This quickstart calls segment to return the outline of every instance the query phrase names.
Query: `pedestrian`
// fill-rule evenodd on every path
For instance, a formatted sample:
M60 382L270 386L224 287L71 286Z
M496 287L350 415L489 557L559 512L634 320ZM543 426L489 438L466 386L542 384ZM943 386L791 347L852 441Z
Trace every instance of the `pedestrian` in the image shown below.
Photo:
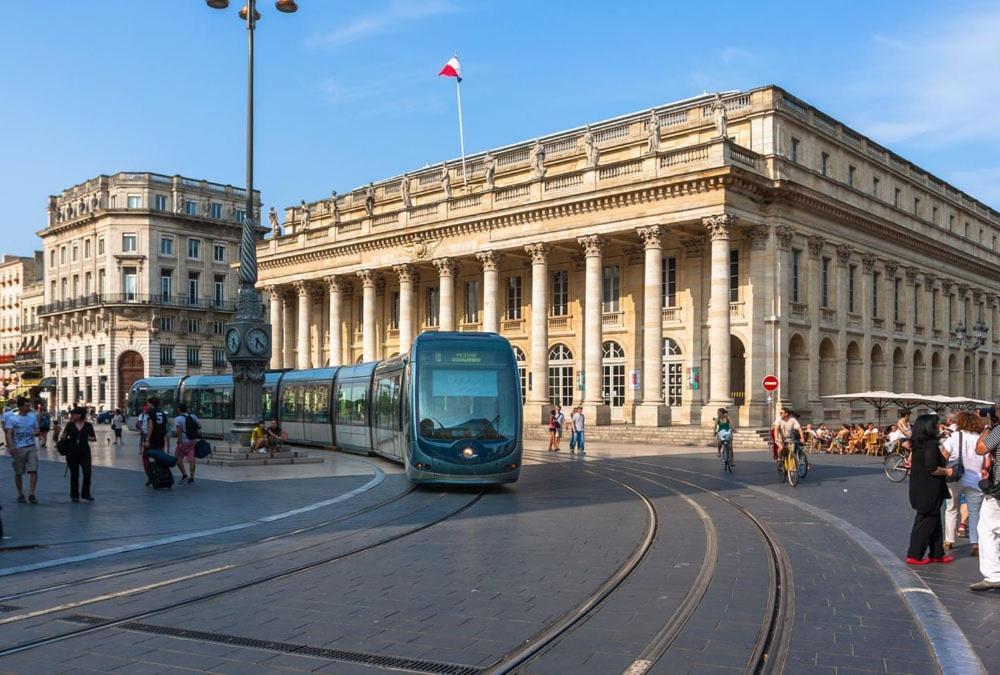
M913 423L911 439L913 446L909 487L909 500L915 514L906 561L909 565L925 565L931 563L950 563L954 558L945 554L941 509L948 494L946 478L954 474L954 470L946 466L946 457L940 446L937 414L923 414ZM924 556L929 552L929 557Z
M16 401L16 412L9 413L4 416L5 439L12 458L15 486L18 494L17 503L39 504L35 494L37 488L38 470L36 440L40 433L36 415L31 410L29 399L21 395ZM23 476L26 472L29 477L29 496L25 498L23 488Z
M585 424L585 417L583 413L582 407L576 407L571 417L572 430L571 435L571 452L574 444L580 455L585 454L585 440L584 436Z
M960 458L963 470L960 480L947 483L950 496L946 507L944 537L944 549L949 550L954 547L960 518L960 503L963 497L968 511L968 525L966 529L969 533L971 545L970 556L977 556L979 552L977 529L983 493L978 486L984 458L976 453L979 438L985 426L985 421L976 414L969 412L962 412L957 415L956 421L958 432L950 435L941 445L948 453L948 466L958 465Z
M36 401L36 415L38 419L39 427L39 443L41 448L44 449L47 447L47 438L52 426L52 421L51 416L47 411L45 404L41 401Z
M201 426L197 417L190 413L186 404L181 403L177 406L178 414L174 421L175 431L177 442L174 454L177 460L177 465L181 474L180 483L194 484L196 465L195 445L201 438ZM184 463L185 459L188 464L188 471L185 471Z
M94 501L91 491L92 459L90 443L97 441L95 430L91 423L86 420L86 408L78 407L71 412L71 419L64 429L57 446L61 454L65 455L67 466L70 472L70 496L73 502L78 503L81 498L87 501ZM79 483L82 472L82 487Z
M560 405L556 405L556 415L557 431L555 449L558 452L561 448L559 447L565 426L565 418Z
M983 591L1000 588L1000 500L1000 491L997 487L998 483L998 456L1000 449L1000 421L997 417L997 411L995 407L985 410L992 428L985 437L981 436L977 446L977 454L986 457L981 476L982 480L980 486L984 493L979 515L977 533L980 546L979 564L982 580L971 585L970 589L974 591Z
M125 421L120 409L116 408L111 420L111 425L114 435L114 444L117 445L122 443L122 433Z
M148 410L145 421L142 445L143 451L144 466L148 466L149 453L155 450L164 453L167 441L167 415L159 409L160 401L159 397L151 397L148 402ZM151 486L153 481L147 481L147 485Z
M265 431L265 443L267 451L273 456L276 452L281 452L284 444L287 439L287 435L282 429L279 423L276 419L272 419Z
M548 422L548 427L550 438L550 442L548 451L558 451L557 442L558 424L556 420L556 409L551 409Z

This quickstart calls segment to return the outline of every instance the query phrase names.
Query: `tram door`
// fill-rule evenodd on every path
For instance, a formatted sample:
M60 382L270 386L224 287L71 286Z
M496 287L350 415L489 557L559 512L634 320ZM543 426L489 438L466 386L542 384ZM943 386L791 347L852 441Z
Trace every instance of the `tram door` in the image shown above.
M376 372L373 387L373 395L374 399L372 403L373 417L372 423L374 448L376 453L402 460L402 418L400 406L402 370L398 369L390 372Z

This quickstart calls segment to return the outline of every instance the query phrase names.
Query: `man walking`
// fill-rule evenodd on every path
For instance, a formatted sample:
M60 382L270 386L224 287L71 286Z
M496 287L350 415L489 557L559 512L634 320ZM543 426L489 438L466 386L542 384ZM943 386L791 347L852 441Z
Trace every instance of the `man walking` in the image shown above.
M201 436L201 428L197 417L189 413L187 405L182 403L177 406L178 414L174 421L175 431L177 439L175 455L181 475L180 483L194 484L196 462L195 447ZM188 472L185 471L184 464L185 459L188 464Z
M122 432L124 424L124 417L122 414L120 409L116 409L111 421L111 425L114 435L114 444L117 445L122 442Z
M556 426L556 435L555 450L559 452L560 448L559 446L565 426L565 416L562 411L561 405L557 405L555 418Z
M39 400L36 405L36 415L39 427L39 442L42 449L47 448L47 436L51 430L52 424L51 417L47 411L45 404Z
M142 438L142 451L143 463L148 472L149 453L153 450L165 451L167 436L167 415L159 409L160 401L159 397L151 397L148 402L148 411L145 416L144 431ZM152 485L151 479L146 485Z
M30 402L27 397L22 396L17 399L17 411L5 416L5 434L6 442L11 454L16 488L18 493L17 503L39 504L35 495L37 484L37 452L36 439L40 434L37 417L31 410ZM22 475L26 473L29 477L29 497L25 500Z
M572 429L571 442L571 453L574 445L581 455L585 454L584 440L585 417L582 411L582 407L578 407L574 409L571 418Z

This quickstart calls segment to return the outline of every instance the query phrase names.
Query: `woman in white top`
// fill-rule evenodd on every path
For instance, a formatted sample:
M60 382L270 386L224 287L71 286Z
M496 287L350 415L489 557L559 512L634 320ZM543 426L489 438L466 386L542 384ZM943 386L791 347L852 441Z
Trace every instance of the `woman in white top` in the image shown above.
M944 549L952 549L956 540L956 532L959 520L960 504L960 497L964 495L969 513L969 532L972 556L978 556L978 543L977 528L983 495L978 486L984 457L976 453L976 446L980 436L984 429L984 420L971 412L961 412L956 417L957 432L950 435L942 444L942 448L949 453L948 465L953 466L958 460L960 451L965 472L959 481L947 483L951 498L946 503L944 541Z

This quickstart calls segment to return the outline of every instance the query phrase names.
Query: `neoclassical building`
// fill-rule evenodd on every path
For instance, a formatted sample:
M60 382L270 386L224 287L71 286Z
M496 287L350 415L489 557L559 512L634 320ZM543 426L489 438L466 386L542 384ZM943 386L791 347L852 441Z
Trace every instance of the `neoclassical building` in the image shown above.
M304 368L387 357L407 349L415 333L426 330L495 331L510 339L522 367L522 392L529 420L540 421L551 404L583 404L592 425L624 420L637 425L708 424L719 406L734 408L742 425L765 425L770 412L760 380L769 373L779 376L778 402L792 404L810 419L864 419L871 411L835 404L826 395L870 389L990 396L1000 392L999 213L774 85L748 91L703 96L478 154L406 174L286 210L283 228L272 218L273 237L258 244L260 286L270 292L275 341L273 368ZM976 348L952 338L960 322L970 328L979 319L989 327L986 343Z
M22 299L26 288L35 280L36 264L40 263L36 258L11 255L3 255L0 265L0 398L6 399L20 394L22 374L17 368L16 361L22 340L22 329L25 325L25 318L23 314Z
M150 376L223 373L229 370L223 347L223 325L232 318L238 282L234 268L244 216L245 189L179 176L125 172L93 178L49 198L48 225L39 232L44 246L44 304L37 310L44 337L44 376L56 379L56 404L63 408L77 403L107 408L123 405L125 394L136 379Z

